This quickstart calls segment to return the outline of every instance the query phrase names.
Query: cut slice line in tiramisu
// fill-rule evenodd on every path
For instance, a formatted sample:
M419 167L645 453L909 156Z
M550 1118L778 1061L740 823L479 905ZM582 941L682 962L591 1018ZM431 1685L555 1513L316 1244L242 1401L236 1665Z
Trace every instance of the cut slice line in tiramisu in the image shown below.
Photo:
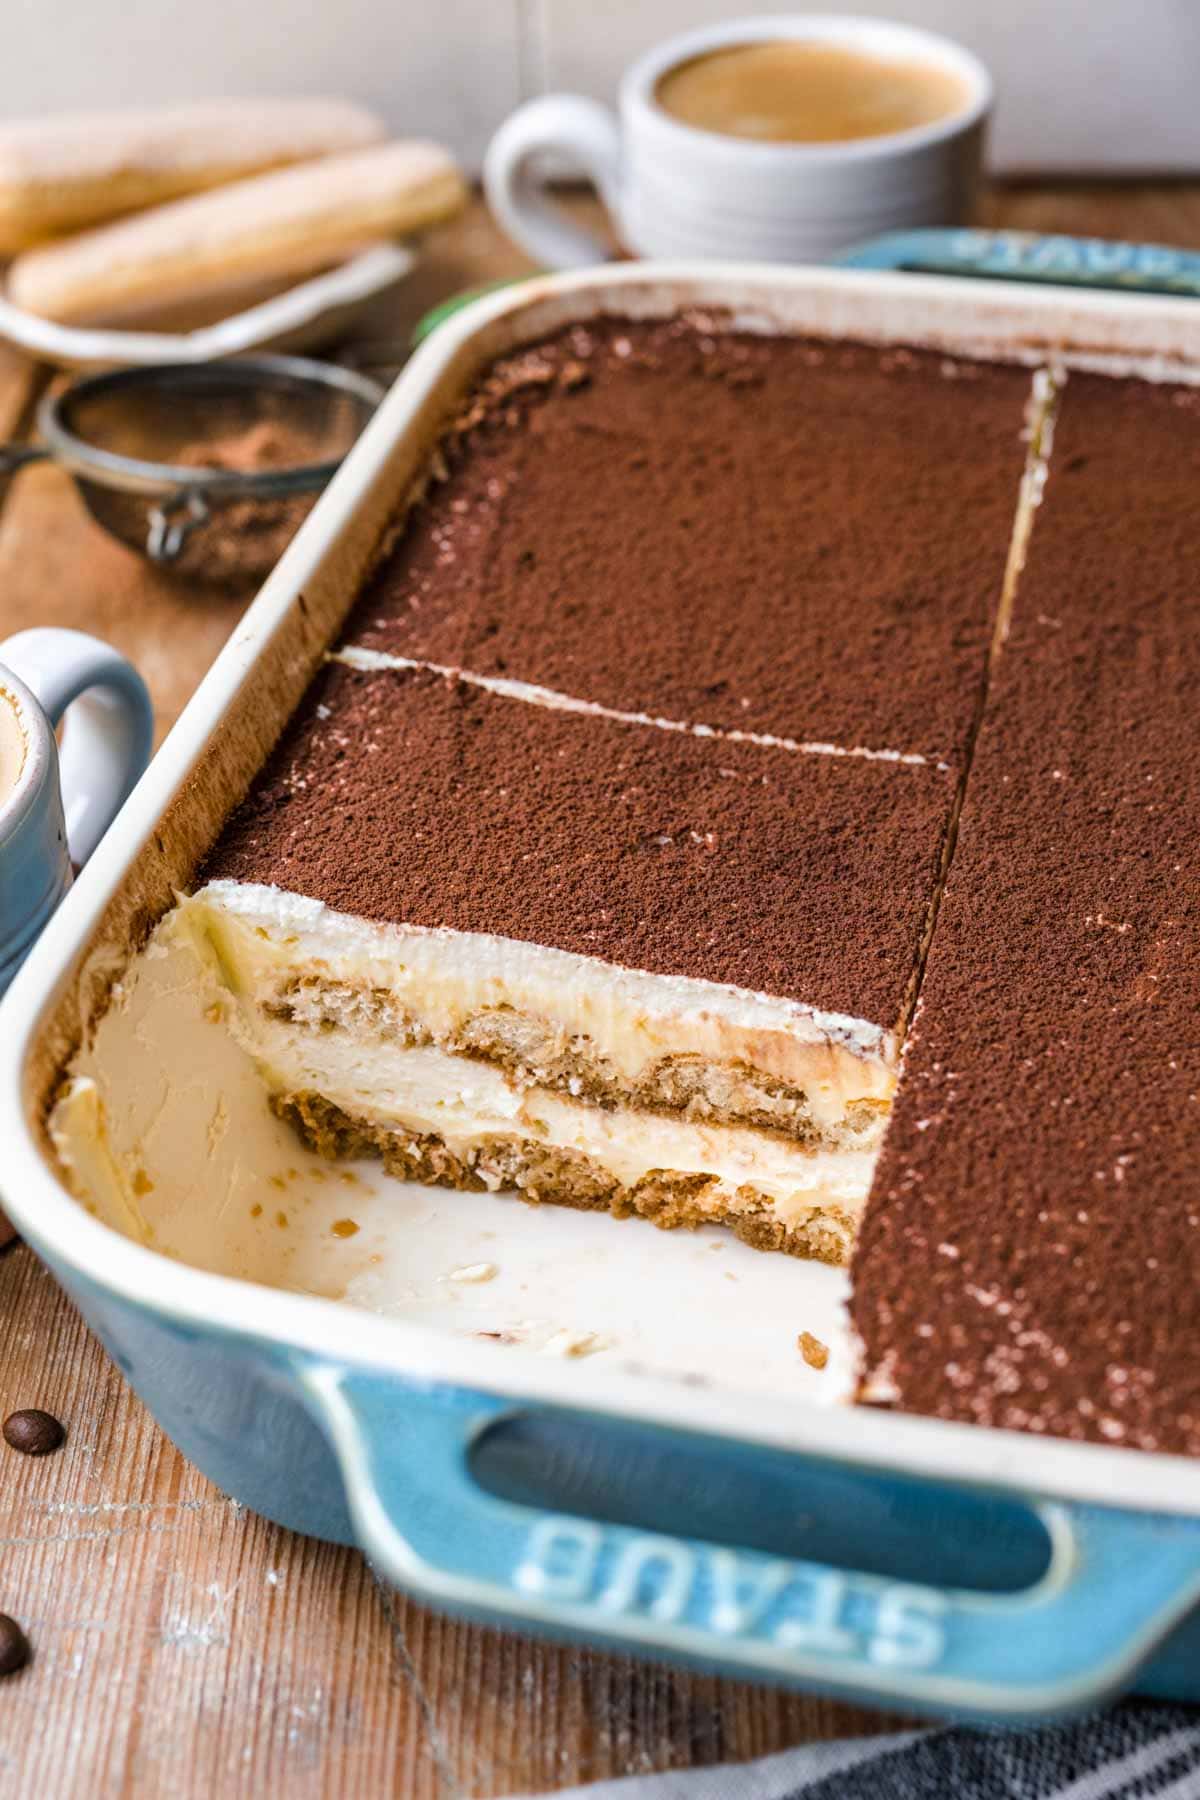
M732 727L721 727L702 722L681 720L611 707L531 683L347 644L329 655L330 662L365 671L419 671L466 683L492 694L555 710L725 742L751 744L761 748L783 750L799 754L832 756L923 767L932 760L921 753L861 745L842 745L824 741L802 740ZM943 770L948 766L940 761L935 765Z

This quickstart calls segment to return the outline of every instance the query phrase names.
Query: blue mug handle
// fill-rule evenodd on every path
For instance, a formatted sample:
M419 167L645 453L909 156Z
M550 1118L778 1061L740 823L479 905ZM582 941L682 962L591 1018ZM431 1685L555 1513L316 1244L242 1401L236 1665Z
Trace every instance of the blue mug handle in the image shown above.
M82 632L63 627L33 627L0 641L0 667L8 668L29 688L53 730L66 721L59 758L59 775L70 857L78 868L88 860L148 764L152 750L154 723L152 702L144 680L128 660L104 641Z
M1008 1721L1090 1706L1127 1685L1150 1653L1200 1598L1200 1521L1021 1495L1049 1535L1050 1555L1044 1574L1017 1592L989 1593L903 1581L528 1505L485 1489L471 1471L471 1452L490 1430L532 1416L600 1430L612 1421L299 1356L295 1371L338 1457L358 1541L368 1557L398 1584L453 1612L722 1669L732 1674L824 1689L858 1701ZM656 1453L722 1458L727 1479L737 1482L739 1445L655 1426ZM787 1459L802 1498L805 1476L879 1483L888 1476L798 1451ZM930 1531L947 1485L928 1485Z
M72 880L72 870L87 861L149 761L154 717L146 684L125 658L103 641L67 628L41 627L23 631L0 642L0 686L19 715L27 746L19 790L9 796L0 833L0 995L6 990ZM66 716L61 750L56 746L55 731Z
M868 270L917 272L1187 297L1200 297L1200 254L1168 246L1057 235L958 228L933 228L883 235L836 258L838 266Z

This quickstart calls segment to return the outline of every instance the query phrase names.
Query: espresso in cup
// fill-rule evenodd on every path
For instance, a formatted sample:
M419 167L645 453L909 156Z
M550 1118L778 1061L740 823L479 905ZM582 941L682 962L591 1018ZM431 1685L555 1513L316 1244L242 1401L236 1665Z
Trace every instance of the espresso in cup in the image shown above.
M14 700L0 687L0 809L18 786L27 756L27 747Z
M660 78L654 96L669 115L688 125L719 134L778 143L833 143L893 134L932 124L963 109L970 97L966 82L950 69L914 60L893 60L829 42L777 41L728 46L683 62Z

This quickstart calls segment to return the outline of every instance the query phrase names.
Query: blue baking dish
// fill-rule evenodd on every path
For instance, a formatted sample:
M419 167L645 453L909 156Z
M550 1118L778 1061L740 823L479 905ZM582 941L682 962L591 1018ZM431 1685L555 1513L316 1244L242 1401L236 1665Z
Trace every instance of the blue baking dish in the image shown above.
M750 328L934 344L956 351L1200 380L1200 312L1187 301L904 273L632 265L537 280L478 300L423 344L244 620L19 976L0 1012L0 1132L4 1204L174 1442L223 1490L284 1526L361 1546L389 1576L434 1604L490 1620L893 1706L1003 1720L1083 1708L1125 1688L1200 1699L1200 1468L1187 1460L996 1432L822 1402L815 1393L743 1388L725 1373L720 1315L711 1316L712 1366L681 1374L628 1354L554 1360L415 1318L400 1318L232 1274L210 1255L163 1254L108 1223L68 1189L46 1129L47 1108L75 1049L91 1042L132 950L189 877L316 669L399 505L416 492L440 427L475 370L495 355L567 322L611 312L658 315L686 307L728 308ZM658 1242L643 1228L606 1221L638 1268L652 1307Z

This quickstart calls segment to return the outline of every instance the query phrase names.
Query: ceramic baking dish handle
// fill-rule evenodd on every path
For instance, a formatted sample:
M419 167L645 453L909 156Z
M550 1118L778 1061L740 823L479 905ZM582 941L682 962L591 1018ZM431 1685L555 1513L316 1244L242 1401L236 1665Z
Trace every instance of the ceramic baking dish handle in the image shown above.
M1029 1498L1050 1542L1043 1572L1018 1592L982 1592L900 1580L558 1511L502 1496L477 1478L480 1446L523 1422L570 1424L577 1444L625 1429L597 1415L551 1411L516 1401L303 1359L297 1371L339 1459L356 1533L366 1554L394 1581L450 1609L770 1680L817 1687L859 1699L996 1718L1031 1717L1091 1704L1126 1684L1143 1660L1200 1595L1200 1522ZM708 1481L724 1482L747 1516L755 1516L757 1492L741 1461L746 1446L655 1427L638 1427L665 1472L700 1454ZM836 1477L845 1506L879 1507L889 1476L790 1452L784 1459L800 1525L810 1487ZM636 1461L605 1449L606 1462L617 1464L614 1513L637 1513ZM931 1540L947 1488L915 1483ZM549 1471L557 1458L545 1439L534 1457Z
M887 234L837 258L839 266L863 269L957 275L1131 292L1200 296L1200 255L1168 246L1021 232L942 228Z

